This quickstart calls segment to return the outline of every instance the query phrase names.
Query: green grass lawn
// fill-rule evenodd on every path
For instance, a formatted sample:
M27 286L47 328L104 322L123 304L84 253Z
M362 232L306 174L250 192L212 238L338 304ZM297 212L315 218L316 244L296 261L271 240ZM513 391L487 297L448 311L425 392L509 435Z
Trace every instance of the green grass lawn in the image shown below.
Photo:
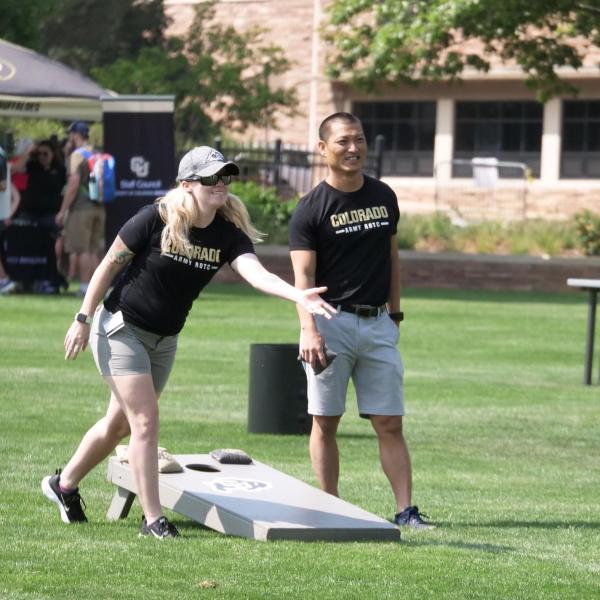
M87 352L72 364L64 361L61 341L80 300L74 297L9 296L0 298L0 448L2 452L0 598L112 599L239 598L486 598L501 599L600 598L600 387L582 385L586 305L584 294L558 295L407 290L402 304L407 318L401 327L401 344L406 370L406 432L414 465L414 501L439 524L432 531L403 531L401 543L326 543L260 542L223 536L170 512L183 538L163 542L137 537L141 510L136 502L128 518L115 524L104 519L114 489L106 480L106 465L101 465L81 484L90 523L66 527L40 490L41 478L66 462L85 430L104 413L108 393ZM239 447L254 457L311 484L316 482L309 465L306 436L260 435L247 433L249 344L297 341L296 311L291 304L262 296L243 286L214 285L196 304L181 338L178 360L161 402L161 444L175 453L203 453L219 447ZM386 519L395 512L390 489L379 467L374 434L350 401L339 435L342 462L341 493L345 499Z

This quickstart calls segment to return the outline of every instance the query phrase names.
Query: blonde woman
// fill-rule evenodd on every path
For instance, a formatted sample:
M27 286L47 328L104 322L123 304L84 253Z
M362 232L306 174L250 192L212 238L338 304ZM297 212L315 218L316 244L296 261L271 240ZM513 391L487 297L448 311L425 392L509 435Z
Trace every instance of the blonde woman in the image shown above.
M43 479L41 488L48 499L57 504L64 523L86 521L78 489L80 481L98 464L109 455L123 438L130 435L128 455L144 514L140 534L163 538L178 536L177 530L163 515L159 500L157 454L159 427L158 400L170 373L176 353L177 340L193 302L223 264L227 263L257 290L295 302L311 313L328 317L336 311L319 297L327 288L297 290L264 268L254 253L253 242L259 241L260 235L251 225L247 211L240 200L228 193L227 186L240 169L217 150L204 146L192 149L181 160L178 171L179 185L152 205L144 207L122 227L103 261L95 271L80 309L65 337L65 359L74 359L90 344L99 371L109 386L111 394L107 412L84 436L75 453L63 469ZM104 302L100 304L114 280L114 287Z

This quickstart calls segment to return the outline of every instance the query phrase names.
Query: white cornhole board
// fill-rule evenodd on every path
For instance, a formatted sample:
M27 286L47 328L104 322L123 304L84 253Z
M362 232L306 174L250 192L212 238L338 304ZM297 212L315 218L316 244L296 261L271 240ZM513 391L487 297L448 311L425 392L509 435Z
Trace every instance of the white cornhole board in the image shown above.
M185 472L159 474L159 492L161 505L224 534L263 540L330 540L341 541L364 540L399 541L400 533L396 525L255 460L250 465L222 464L207 454L174 455ZM108 466L108 480L118 487L107 514L108 519L126 518L137 491L130 465L111 457ZM199 465L203 470L190 469L189 465Z

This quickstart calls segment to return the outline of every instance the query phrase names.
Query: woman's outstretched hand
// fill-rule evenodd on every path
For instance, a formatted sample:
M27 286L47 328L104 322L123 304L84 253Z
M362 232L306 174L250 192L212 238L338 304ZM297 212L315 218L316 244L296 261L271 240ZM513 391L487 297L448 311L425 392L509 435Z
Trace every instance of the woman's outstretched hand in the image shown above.
M321 298L320 294L324 293L327 289L327 287L319 287L315 288L310 288L303 291L301 293L303 297L299 302L300 305L311 314L315 314L323 316L328 319L331 319L331 316L337 312L335 308Z

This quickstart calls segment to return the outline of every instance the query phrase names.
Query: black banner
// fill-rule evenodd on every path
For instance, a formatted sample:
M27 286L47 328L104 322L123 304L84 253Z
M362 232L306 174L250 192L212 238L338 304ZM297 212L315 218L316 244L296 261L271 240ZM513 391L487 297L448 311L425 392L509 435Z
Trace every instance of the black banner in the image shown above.
M140 105L139 101L131 103L132 112L125 112L128 108L124 103L104 110L104 150L115 157L117 199L106 206L106 248L111 245L121 226L143 206L151 203L174 186L176 174L173 119L172 112L156 112L134 111Z

